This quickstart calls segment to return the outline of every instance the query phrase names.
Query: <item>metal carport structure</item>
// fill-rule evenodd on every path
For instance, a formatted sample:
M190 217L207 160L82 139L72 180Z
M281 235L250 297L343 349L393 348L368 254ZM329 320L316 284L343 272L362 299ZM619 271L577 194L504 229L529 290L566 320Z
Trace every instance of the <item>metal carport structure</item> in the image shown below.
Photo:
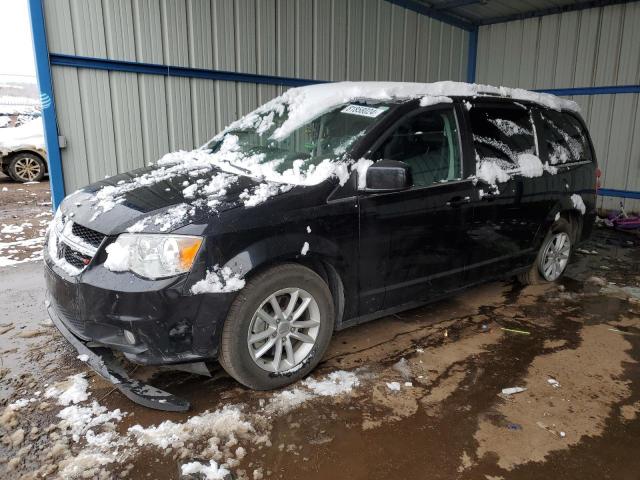
M622 199L628 209L640 210L640 32L633 26L640 24L640 3L634 1L498 0L183 0L29 0L38 79L41 92L53 203L57 206L66 193L99 178L146 165L168 151L198 146L233 119L292 86L324 81L360 80L436 81L449 79L526 88L574 98L581 105L592 134L603 173L600 207L615 208Z

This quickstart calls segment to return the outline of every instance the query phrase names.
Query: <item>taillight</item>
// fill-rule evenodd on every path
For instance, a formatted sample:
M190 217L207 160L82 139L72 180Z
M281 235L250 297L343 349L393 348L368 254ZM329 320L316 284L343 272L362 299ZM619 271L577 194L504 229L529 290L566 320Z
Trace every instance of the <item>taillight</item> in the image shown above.
M595 184L596 194L597 194L601 186L600 180L601 174L601 170L598 168L597 167L595 172L596 180Z

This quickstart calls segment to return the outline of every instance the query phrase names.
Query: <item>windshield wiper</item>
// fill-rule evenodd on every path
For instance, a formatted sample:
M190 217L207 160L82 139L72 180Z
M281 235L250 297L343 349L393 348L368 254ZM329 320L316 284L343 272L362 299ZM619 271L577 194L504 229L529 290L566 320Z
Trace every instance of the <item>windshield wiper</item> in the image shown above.
M252 173L251 170L245 168L237 165L227 160L223 160L224 162L237 169L247 174L251 174Z

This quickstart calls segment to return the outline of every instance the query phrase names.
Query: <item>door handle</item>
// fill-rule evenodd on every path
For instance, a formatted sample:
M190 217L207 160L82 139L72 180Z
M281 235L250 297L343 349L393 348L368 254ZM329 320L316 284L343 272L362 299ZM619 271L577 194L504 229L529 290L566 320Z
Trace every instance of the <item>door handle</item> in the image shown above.
M459 196L455 196L450 199L450 200L446 202L446 205L450 207L458 207L462 205L462 204L466 204L471 202L471 198L469 196L463 197Z

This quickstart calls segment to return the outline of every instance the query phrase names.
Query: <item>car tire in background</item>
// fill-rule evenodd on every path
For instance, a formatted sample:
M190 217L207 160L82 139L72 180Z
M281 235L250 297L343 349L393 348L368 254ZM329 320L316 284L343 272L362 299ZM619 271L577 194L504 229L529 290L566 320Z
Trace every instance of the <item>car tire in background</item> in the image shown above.
M22 153L18 152L10 157L8 165L8 171L9 175L14 181L21 182L39 181L43 179L46 171L46 166L44 161L36 154L26 152Z
M573 238L571 226L565 219L560 218L552 225L544 239L534 263L529 270L518 275L518 280L525 285L533 285L557 281L564 273L568 264L573 248Z
M289 263L270 268L249 279L232 304L223 329L219 353L220 364L234 378L245 386L258 390L267 390L285 386L304 377L315 368L328 348L334 328L334 308L330 290L322 278L310 269L298 264Z

